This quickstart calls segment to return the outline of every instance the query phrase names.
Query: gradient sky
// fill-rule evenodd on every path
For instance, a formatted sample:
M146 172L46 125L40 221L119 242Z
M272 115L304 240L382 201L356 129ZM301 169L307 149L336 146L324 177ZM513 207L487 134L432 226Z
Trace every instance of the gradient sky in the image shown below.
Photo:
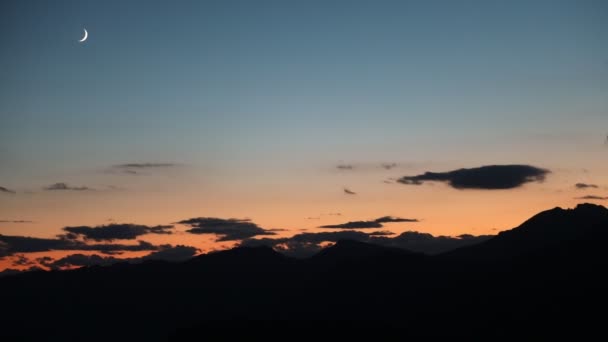
M96 225L112 222L163 224L198 216L250 218L262 227L294 230L388 215L417 218L422 222L392 225L397 231L410 229L438 234L485 234L514 227L536 212L556 206L572 206L584 195L608 196L608 4L604 1L54 1L8 1L0 3L0 185L17 193L0 193L0 220L30 220L34 223L0 223L0 234L52 237L67 225ZM457 190L440 183L411 186L383 181L427 171L445 171L493 164L528 164L552 170L545 181L510 190ZM145 168L133 175L113 166L127 163L173 163L167 167ZM45 187L58 182L92 188L97 191L44 191ZM207 237L182 235L170 238L197 244ZM598 184L598 188L575 190L575 182ZM84 27L90 32L88 41L79 43ZM339 170L337 165L352 165L353 170ZM381 163L397 163L388 171ZM341 212L340 218L323 214ZM344 194L344 187L358 194Z

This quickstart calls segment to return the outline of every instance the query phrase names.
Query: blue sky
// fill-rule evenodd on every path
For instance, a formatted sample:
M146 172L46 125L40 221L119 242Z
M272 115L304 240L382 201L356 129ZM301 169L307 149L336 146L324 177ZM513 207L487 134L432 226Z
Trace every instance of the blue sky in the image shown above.
M176 180L207 185L205 192L210 198L228 193L247 198L265 184L275 184L265 195L283 202L292 199L277 189L290 187L331 188L341 196L342 186L366 188L354 178L336 179L331 170L339 163L413 163L416 173L437 164L443 170L492 164L528 163L557 170L605 170L605 139L608 128L608 5L601 1L49 1L3 1L0 7L0 159L0 185L22 191L37 191L43 186L61 181L91 186L110 184L130 189L144 181L109 176L104 172L114 164L137 162L173 162L191 168L178 176L147 180L153 188ZM18 217L37 201L30 199L13 201L3 214ZM89 39L80 45L83 27L89 31ZM380 208L384 203L381 195L371 203ZM385 175L375 175L374 181L381 182Z

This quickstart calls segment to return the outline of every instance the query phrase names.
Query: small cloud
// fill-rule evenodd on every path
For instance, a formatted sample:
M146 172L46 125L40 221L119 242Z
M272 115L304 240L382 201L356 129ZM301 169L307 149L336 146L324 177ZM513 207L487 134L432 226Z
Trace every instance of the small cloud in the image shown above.
M75 239L79 236L75 234L69 237L61 236L58 238L39 238L23 236L10 236L0 234L0 258L18 253L43 252L54 250L63 251L73 250L88 251L98 251L103 253L107 252L128 251L155 251L160 247L144 241L140 241L136 244L110 244L106 243L100 244L89 244L84 241Z
M384 216L373 221L380 223L385 223L404 222L420 222L416 219L412 219L395 217L391 216Z
M340 170L353 170L355 168L354 165L348 164L341 164L336 166L336 168Z
M581 200L608 200L608 197L597 196L593 195L588 195L586 196L581 197L577 197L574 199Z
M402 218L389 216L385 216L374 220L368 221L352 221L342 224L326 225L318 227L320 228L348 229L361 229L382 228L384 223L407 222L418 222L418 219L412 219Z
M142 174L142 170L164 169L171 168L178 166L179 164L163 162L150 162L146 163L129 163L113 165L112 169L119 171L126 174L137 175Z
M119 164L114 166L115 168L132 169L140 169L159 168L164 168L177 166L177 164L171 163L127 163L125 164Z
M388 236L395 235L395 233L390 231L375 231L377 232L372 232L368 233L368 236L372 237L375 236Z
M406 176L396 180L400 183L408 185L420 185L426 182L447 182L452 188L459 189L482 189L486 190L511 189L519 187L530 182L542 182L550 171L532 166L528 165L492 165L466 169L461 169L445 172L428 172L414 176Z
M0 223L8 223L21 224L34 223L34 221L26 220L0 220Z
M578 189L598 188L599 188L599 186L595 184L580 183L576 183L575 186Z
M5 187L0 186L0 193L15 194L16 194L16 191L9 189Z
M356 195L357 193L347 188L344 188L343 190L345 194L350 195Z
M86 226L66 227L62 229L67 232L67 234L59 236L65 239L72 240L80 238L87 240L101 241L124 240L131 240L146 234L172 234L173 225L168 225L150 226L131 224L110 224L94 227Z
M35 262L26 257L25 255L21 254L19 255L15 255L16 258L12 261L12 266L31 266L35 265Z
M75 254L72 254L56 260L50 259L39 259L42 265L49 268L53 270L60 270L64 268L72 267L95 266L105 266L113 264L122 261L121 259L110 256L106 257L100 256L95 254L91 255L87 255L79 253Z
M259 227L248 219L226 219L207 217L201 217L184 220L177 223L187 225L191 227L187 232L193 234L214 234L220 237L215 241L228 241L241 240L260 235L276 235L275 230L270 230Z
M51 191L90 191L94 190L94 189L84 186L71 186L66 183L61 182L50 185L44 188L44 190Z
M327 225L321 226L318 228L326 228L347 229L360 229L377 228L381 228L384 226L380 223L375 221L352 221L345 223L341 224Z
M120 262L139 263L151 260L158 260L176 262L183 261L193 257L198 253L199 249L194 247L182 245L173 246L171 245L160 245L156 251L142 257L130 258L118 258L111 256L87 255L79 253L69 255L59 259L55 260L49 257L38 258L37 261L42 265L51 269L56 270L67 268L89 266L106 266Z
M390 170L398 166L398 164L394 163L385 163L381 164L381 167L387 170Z

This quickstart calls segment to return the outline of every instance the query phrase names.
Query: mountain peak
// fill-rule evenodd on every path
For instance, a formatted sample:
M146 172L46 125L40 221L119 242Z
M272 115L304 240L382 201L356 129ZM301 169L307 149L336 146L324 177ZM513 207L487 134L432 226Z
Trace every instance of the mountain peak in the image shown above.
M578 211L582 211L595 212L601 213L608 214L608 208L604 207L605 206L589 203L582 203L575 206L577 207L572 210Z
M191 259L188 263L211 265L231 265L242 266L265 265L275 265L288 262L292 259L278 252L267 246L247 247L242 246L227 250L219 251L201 255Z
M387 247L369 243L352 240L339 240L332 246L324 249L312 257L312 259L321 260L355 260L385 255L409 255L414 253L403 249L391 247Z

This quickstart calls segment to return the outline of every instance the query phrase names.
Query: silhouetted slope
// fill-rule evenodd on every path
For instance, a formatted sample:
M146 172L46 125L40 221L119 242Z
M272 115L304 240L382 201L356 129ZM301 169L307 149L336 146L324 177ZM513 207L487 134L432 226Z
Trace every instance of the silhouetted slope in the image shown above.
M229 270L233 272L238 270L249 271L253 270L270 269L277 267L283 267L294 263L296 260L277 252L269 247L261 246L259 247L238 247L228 250L209 253L195 257L185 262L183 266L198 268L202 271L208 270L221 271Z
M442 257L452 259L466 259L484 262L500 259L509 259L524 256L528 254L536 254L560 248L569 248L583 244L581 247L591 247L599 244L605 248L608 236L608 209L602 206L591 204L581 204L572 209L555 208L538 214L531 218L515 229L501 232L497 236L479 244L444 253Z
M388 257L399 257L417 255L419 255L400 248L388 247L352 240L340 240L332 246L325 248L310 258L310 260L319 263L355 262L371 258Z
M1 340L33 340L37 337L47 340L191 340L193 335L207 338L212 335L231 340L246 334L250 336L275 336L277 324L265 325L256 320L299 320L297 332L323 333L319 327L340 327L342 337L363 327L373 327L377 334L386 333L386 337L422 336L473 337L493 340L510 334L525 339L559 336L566 330L580 334L601 330L604 323L602 313L607 304L607 246L608 210L604 207L586 204L569 210L557 208L536 215L518 227L480 244L437 256L426 256L399 249L352 241L341 241L306 260L292 259L266 247L240 248L203 255L182 263L148 262L138 265L122 264L60 272L35 272L0 278L0 297L5 315ZM357 319L369 322L356 325L303 323L304 319L327 320ZM254 334L255 328L267 327L263 334Z

